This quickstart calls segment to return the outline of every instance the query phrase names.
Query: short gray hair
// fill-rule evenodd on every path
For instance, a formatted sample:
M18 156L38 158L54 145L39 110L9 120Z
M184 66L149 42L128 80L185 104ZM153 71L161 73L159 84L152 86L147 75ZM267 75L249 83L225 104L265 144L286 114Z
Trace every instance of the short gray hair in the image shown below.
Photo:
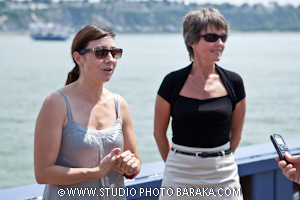
M225 33L228 34L230 29L228 24L224 17L217 9L211 8L204 8L200 9L197 9L193 10L186 14L183 21L183 35L187 49L189 53L190 58L191 62L194 58L194 53L192 48L190 45L197 43L200 39L200 32L203 30L207 30L208 25L209 26L215 26L218 30L221 29L225 30Z

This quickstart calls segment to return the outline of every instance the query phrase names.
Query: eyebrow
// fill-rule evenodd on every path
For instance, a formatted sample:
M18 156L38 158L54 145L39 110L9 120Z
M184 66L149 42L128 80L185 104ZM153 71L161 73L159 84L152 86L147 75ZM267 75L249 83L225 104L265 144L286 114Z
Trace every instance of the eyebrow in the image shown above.
M107 49L109 49L104 46L98 46L94 48L96 48ZM111 49L116 49L115 45L114 47L109 48Z

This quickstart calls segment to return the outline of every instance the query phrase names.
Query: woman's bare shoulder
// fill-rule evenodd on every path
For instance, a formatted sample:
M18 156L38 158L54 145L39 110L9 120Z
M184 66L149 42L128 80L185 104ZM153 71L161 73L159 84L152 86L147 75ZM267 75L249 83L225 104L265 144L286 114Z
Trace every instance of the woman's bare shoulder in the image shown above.
M120 95L119 94L119 98L121 109L126 109L127 110L128 109L129 111L129 107L127 101L124 99L126 98L124 98Z
M51 93L47 95L43 103L41 110L41 112L49 114L50 113L59 113L65 115L67 112L66 102L62 94L57 91L52 93Z

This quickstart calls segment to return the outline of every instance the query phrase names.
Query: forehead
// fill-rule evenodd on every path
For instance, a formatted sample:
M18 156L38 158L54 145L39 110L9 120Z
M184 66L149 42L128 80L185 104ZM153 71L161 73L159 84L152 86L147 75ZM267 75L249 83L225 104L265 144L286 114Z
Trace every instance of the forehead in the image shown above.
M212 24L208 24L201 32L202 33L219 33L217 32L225 33L225 30L220 27L215 26L217 25Z
M100 47L100 46L108 48L115 47L115 43L112 37L108 36L106 37L104 37L97 40L94 40L90 41L87 47L90 48Z

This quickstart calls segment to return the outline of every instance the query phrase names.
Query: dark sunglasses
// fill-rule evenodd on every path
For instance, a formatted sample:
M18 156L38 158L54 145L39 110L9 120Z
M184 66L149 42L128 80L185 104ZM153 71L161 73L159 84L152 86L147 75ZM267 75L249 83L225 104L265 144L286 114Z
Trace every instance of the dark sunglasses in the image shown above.
M89 52L94 52L96 57L96 58L101 59L103 59L107 57L109 51L114 59L118 59L121 58L123 50L118 48L114 49L106 49L99 47L96 48L92 49L83 49L78 52L81 54L83 54Z
M200 37L203 37L205 41L210 42L216 42L220 37L222 41L224 43L225 43L227 39L228 35L226 34L219 35L212 33L207 33L209 34L200 35Z

